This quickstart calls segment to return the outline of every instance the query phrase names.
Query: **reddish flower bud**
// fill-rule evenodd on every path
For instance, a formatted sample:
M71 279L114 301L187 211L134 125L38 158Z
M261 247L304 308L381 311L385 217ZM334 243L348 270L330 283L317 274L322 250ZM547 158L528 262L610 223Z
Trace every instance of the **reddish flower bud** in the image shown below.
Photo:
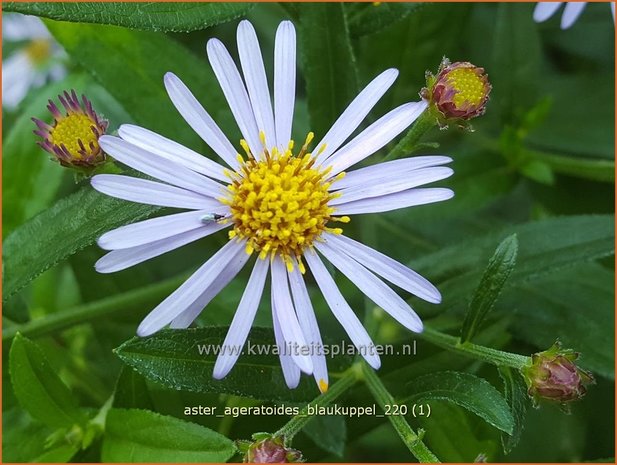
M438 112L438 118L442 126L446 125L448 120L458 120L464 126L465 121L474 118L483 114L491 91L491 86L483 69L468 62L462 62L450 63L445 57L440 66L437 76L427 73L427 87L422 90L421 94Z
M242 441L237 445L244 454L243 462L248 463L285 463L302 462L303 458L300 451L285 446L284 436L275 436L265 433L257 433L253 436L254 442Z
M106 162L106 157L97 140L107 131L108 122L100 117L93 109L91 102L82 94L81 102L74 90L57 96L64 110L63 112L53 101L49 101L48 108L54 119L51 125L35 118L33 120L37 127L33 132L43 140L37 142L42 148L51 154L62 166L69 167L88 173Z
M593 376L588 372L578 367L573 361L578 360L579 354L571 350L561 348L561 345L557 342L549 350L532 355L531 364L524 368L522 372L529 388L528 393L536 402L540 399L565 403L577 400L583 397L587 390L585 386L594 382Z

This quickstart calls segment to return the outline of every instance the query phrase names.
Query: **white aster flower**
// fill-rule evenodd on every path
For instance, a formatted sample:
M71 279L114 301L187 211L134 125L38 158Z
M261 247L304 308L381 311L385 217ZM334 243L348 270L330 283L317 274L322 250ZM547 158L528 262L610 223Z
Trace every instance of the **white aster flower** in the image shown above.
M295 97L296 49L295 27L288 20L281 23L276 34L274 57L274 96L272 105L261 53L254 27L243 20L236 31L242 76L222 42L212 38L207 45L207 55L244 139L240 143L246 155L242 157L178 76L168 72L163 80L173 103L183 118L230 168L225 167L147 129L131 125L120 126L118 137L102 136L99 143L114 159L160 181L105 174L93 177L92 184L98 191L124 200L190 210L124 226L103 235L97 243L109 252L96 263L96 270L106 273L122 270L229 227L229 241L142 321L136 333L146 337L169 325L173 328L187 328L207 305L241 270L253 254L257 256L247 285L225 339L225 347L243 347L250 330L268 277L270 273L273 326L285 378L290 389L298 385L301 372L313 374L322 393L329 385L324 351L312 350L323 343L303 275L305 261L331 310L370 365L377 369L381 363L369 335L336 286L319 255L325 257L373 301L411 331L421 332L423 323L409 305L381 279L387 281L427 301L438 304L441 298L439 291L423 277L394 260L342 234L342 229L329 226L330 222L349 222L348 215L382 212L445 200L453 196L451 189L418 187L451 176L452 169L441 166L452 160L444 156L427 156L396 160L343 173L348 168L376 152L411 125L427 106L425 102L410 102L393 109L349 141L350 136L396 79L398 72L392 68L377 76L350 104L311 153L309 148L312 133L298 150L290 140ZM238 352L224 351L218 356L213 373L214 378L224 378L238 359Z
M40 87L50 80L60 80L66 75L66 71L60 60L65 56L64 52L51 35L41 20L36 17L12 13L2 15L2 35L3 43L10 42L18 42L20 46L2 62L2 106L8 109L14 109L23 99L31 88Z
M554 15L559 8L565 3L565 7L561 19L561 29L567 29L575 23L582 12L585 8L588 2L540 2L535 6L533 17L536 22L544 22ZM615 2L609 2L613 17L613 22L615 18Z

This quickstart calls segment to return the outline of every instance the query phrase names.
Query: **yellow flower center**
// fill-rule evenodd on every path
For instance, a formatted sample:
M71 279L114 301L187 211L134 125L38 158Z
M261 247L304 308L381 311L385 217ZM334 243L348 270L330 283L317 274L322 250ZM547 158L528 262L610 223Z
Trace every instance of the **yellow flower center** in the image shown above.
M46 61L50 57L51 53L51 42L46 39L37 39L30 42L25 48L25 52L30 59L34 64L40 64Z
M230 206L234 228L230 233L230 238L238 237L247 240L246 252L250 254L257 250L261 259L278 254L283 258L289 270L293 269L292 257L297 258L300 271L305 271L300 258L304 249L311 246L324 231L340 234L342 229L326 227L329 221L349 222L349 217L336 218L331 215L336 210L328 205L329 201L339 195L328 191L333 181L344 177L342 173L330 180L325 180L330 170L314 167L314 159L311 153L307 153L307 146L313 136L310 132L305 144L297 155L292 155L293 141L291 141L287 150L283 153L274 148L270 154L266 149L259 161L251 154L245 141L240 141L248 156L246 161L238 154L241 165L237 172L229 174L233 181L228 187L229 198L220 199Z
M71 113L57 121L55 127L51 130L50 137L52 144L59 146L64 145L72 156L76 158L82 158L80 152L82 148L79 143L80 140L86 150L90 152L89 145L94 142L95 152L98 151L98 139L92 128L97 125L88 115L80 113Z
M474 69L466 68L461 68L450 71L447 75L447 82L457 91L453 98L453 101L456 107L459 108L466 104L470 104L476 106L481 104L486 94L486 84Z

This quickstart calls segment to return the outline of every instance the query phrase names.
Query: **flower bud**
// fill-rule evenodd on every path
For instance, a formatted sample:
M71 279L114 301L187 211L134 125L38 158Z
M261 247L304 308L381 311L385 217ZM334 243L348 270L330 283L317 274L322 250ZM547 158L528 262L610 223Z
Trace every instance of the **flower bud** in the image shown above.
M427 71L427 87L421 90L421 94L437 112L438 119L442 127L446 126L448 121L458 121L460 126L465 126L465 121L472 119L483 114L491 91L491 86L483 69L468 62L459 62L451 63L444 57L436 77Z
M248 463L287 463L302 462L303 458L300 451L285 446L284 436L273 436L267 433L255 433L253 437L254 442L242 441L238 443L238 447L244 454L243 462Z
M83 94L80 102L76 93L73 89L70 93L65 91L63 95L57 96L64 109L63 113L51 99L47 107L54 118L53 124L48 124L36 118L32 118L37 127L34 133L43 139L36 143L52 155L63 166L72 168L87 173L106 162L106 156L98 142L99 138L106 132L108 125L107 121L99 117L93 109L91 102Z
M522 373L528 386L528 392L536 404L539 398L564 404L582 398L586 392L586 385L594 383L594 378L590 373L578 367L573 361L578 360L579 354L569 349L562 349L560 343L556 342L549 350L532 355L530 364L522 369Z

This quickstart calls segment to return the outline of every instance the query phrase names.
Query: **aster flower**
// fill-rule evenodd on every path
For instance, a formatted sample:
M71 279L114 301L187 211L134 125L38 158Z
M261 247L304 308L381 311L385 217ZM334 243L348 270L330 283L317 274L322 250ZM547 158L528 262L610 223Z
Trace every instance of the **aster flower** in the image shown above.
M62 63L65 53L53 38L39 18L15 13L7 13L2 16L2 36L3 42L19 42L20 46L2 62L2 104L4 108L13 109L21 102L31 88L40 87L50 80L60 80L65 76L66 70Z
M267 278L270 273L273 326L286 384L291 388L298 385L301 373L313 374L321 392L328 389L328 376L324 352L312 349L323 345L304 277L306 262L330 309L369 364L377 370L381 362L369 335L338 289L320 257L320 253L376 303L411 331L422 331L422 321L407 303L382 280L382 278L427 301L437 304L441 299L439 291L423 277L394 260L342 234L342 229L333 223L345 224L350 221L349 215L375 213L445 200L454 194L448 189L418 187L451 176L452 169L441 166L452 160L442 155L402 159L354 170L344 175L344 171L379 150L412 124L428 105L424 102L409 102L395 108L345 143L396 79L398 72L392 68L377 76L351 103L312 151L312 132L300 148L290 141L295 98L296 42L295 29L290 21L281 22L275 37L273 106L255 28L247 21L240 22L237 32L238 49L243 79L226 48L218 39L209 40L206 53L242 134L242 157L177 75L168 72L163 80L175 108L229 168L142 127L121 125L118 137L104 136L99 141L104 150L119 161L159 181L116 175L99 175L92 178L94 188L106 194L131 201L190 210L125 226L102 235L98 245L111 251L96 263L96 269L103 273L119 271L229 227L229 241L141 322L136 333L146 337L169 325L173 328L188 328L207 304L232 280L254 254L257 258L223 345L242 348L250 330ZM231 370L239 355L236 351L222 351L215 364L213 377L220 380Z
M573 25L585 8L588 2L538 2L534 10L533 17L535 22L543 22L552 17L563 4L565 5L561 19L561 29L567 29ZM610 6L614 22L615 19L615 3L610 1Z
M64 109L63 113L54 102L50 99L47 107L54 119L51 125L36 118L32 118L37 128L33 132L43 139L37 142L39 146L51 154L63 166L72 168L87 173L106 162L106 156L99 144L99 139L107 130L108 122L100 117L94 110L91 103L86 96L82 94L81 102L74 89L70 93L66 91L57 97Z

